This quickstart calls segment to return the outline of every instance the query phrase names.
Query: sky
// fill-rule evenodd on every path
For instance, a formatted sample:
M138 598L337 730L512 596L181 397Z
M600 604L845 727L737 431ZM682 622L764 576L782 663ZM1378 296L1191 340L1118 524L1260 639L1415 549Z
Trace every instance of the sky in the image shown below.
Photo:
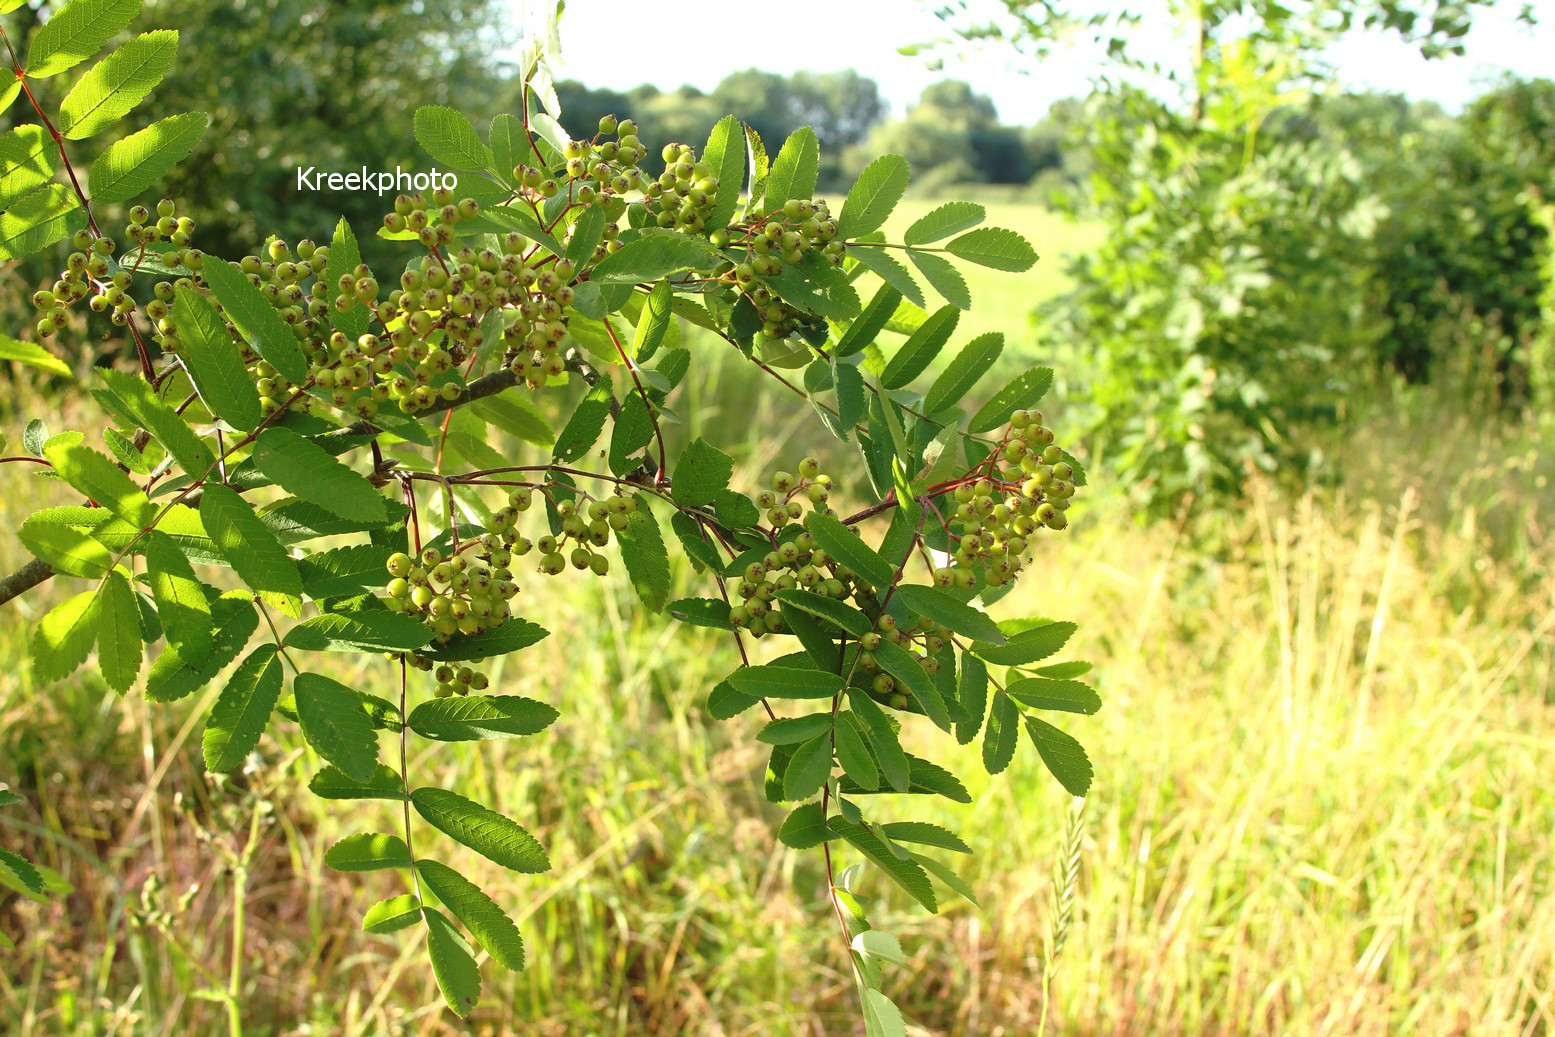
M726 0L705 6L672 2L649 6L638 0L569 0L561 29L561 60L557 77L579 79L594 87L627 89L647 82L668 90L686 83L708 91L731 72L753 67L779 72L855 70L875 80L896 114L906 110L928 84L943 78L962 78L993 100L1004 122L1021 125L1039 121L1053 101L1085 94L1099 63L1095 56L1069 51L1039 61L987 47L964 59L952 56L936 71L925 57L903 56L897 48L946 37L945 27L922 0L790 0L746 6L746 0ZM1456 112L1504 70L1523 76L1555 76L1555 0L1534 0L1543 24L1532 31L1515 20L1522 0L1506 0L1477 14L1464 57L1428 61L1406 43L1380 34L1353 34L1330 51L1342 82L1353 87L1398 92L1417 100L1433 100ZM750 35L727 35L730 25L756 27ZM681 8L710 10L704 18L685 17ZM541 0L509 0L516 12ZM768 45L755 38L762 28L772 29ZM1181 50L1169 39L1162 39L1162 51Z

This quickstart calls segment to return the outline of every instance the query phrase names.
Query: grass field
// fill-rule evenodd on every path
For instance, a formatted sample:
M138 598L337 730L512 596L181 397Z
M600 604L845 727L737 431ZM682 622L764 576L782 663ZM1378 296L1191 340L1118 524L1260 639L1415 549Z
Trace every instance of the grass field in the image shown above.
M1063 725L1089 747L1099 775L1087 807L1074 917L1053 983L1049 1032L1069 1034L1543 1034L1555 1031L1555 796L1548 763L1555 741L1555 552L1550 549L1549 435L1511 442L1471 423L1433 419L1379 427L1356 451L1347 491L1291 499L1254 485L1244 507L1143 527L1115 495L1079 507L1072 532L1046 541L1040 571L999 611L1077 620L1073 651L1095 662L1105 709ZM531 967L517 976L491 968L472 1032L543 1035L838 1035L858 1032L852 983L825 902L818 854L785 850L773 836L783 811L763 799L755 720L714 722L701 709L707 687L737 662L729 646L646 615L624 581L531 582L519 612L558 634L491 675L497 688L554 701L564 718L544 736L509 745L439 746L409 761L415 781L447 784L516 816L549 846L554 872L525 878L460 859L521 922ZM378 805L322 804L297 791L318 764L283 722L263 747L264 774L214 782L202 772L197 741L211 694L168 707L106 693L95 676L39 688L22 665L30 624L68 588L52 585L12 605L0 633L0 774L31 801L0 814L0 840L61 871L76 892L49 904L0 899L0 927L23 941L0 970L0 1032L180 1034L221 1030L227 1009L199 992L227 984L237 859L254 831L246 882L243 1009L249 1034L433 1034L463 1032L442 1009L416 945L354 932L367 905L395 891L384 876L329 873L321 854L339 836L392 823ZM1025 745L1007 774L988 779L974 752L941 739L931 749L968 782L975 804L914 803L915 816L955 827L978 851L965 870L984 903L927 917L869 872L863 889L912 957L890 987L922 1034L1029 1037L1042 1013L1042 961L1069 801ZM693 427L740 431L745 486L813 441L815 418L792 397L753 391L747 371L710 356L678 408ZM57 493L12 465L0 466L0 524L9 527ZM1009 278L997 303L972 317L1007 332L1054 282ZM1031 234L1048 262L1064 251L1062 227L1037 210L1011 209L990 217ZM90 427L97 414L77 399L47 404L54 427ZM41 404L26 380L10 385L7 434ZM386 688L390 671L374 666L339 674L367 690ZM0 541L0 570L22 558L10 538ZM1447 436L1452 457L1428 448Z

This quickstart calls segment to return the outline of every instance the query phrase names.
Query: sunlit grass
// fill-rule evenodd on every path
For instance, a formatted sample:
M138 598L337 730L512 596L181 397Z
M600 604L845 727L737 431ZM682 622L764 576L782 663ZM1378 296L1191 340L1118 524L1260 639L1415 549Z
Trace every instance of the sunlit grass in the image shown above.
M1082 510L1074 534L1049 541L1035 578L1003 609L1079 620L1073 653L1094 660L1106 706L1097 717L1064 720L1097 762L1073 926L1054 981L1053 1032L1209 1033L1537 1032L1555 1017L1554 791L1546 778L1555 725L1549 704L1553 582L1454 603L1444 589L1496 575L1473 523L1420 523L1421 505L1406 496L1370 504L1281 503L1256 496L1244 515L1194 517L1185 532L1140 526L1105 505ZM528 582L521 611L558 635L501 665L496 686L556 702L564 719L542 737L480 749L416 743L412 779L450 785L515 815L547 843L556 869L545 877L514 877L439 839L417 849L454 858L522 919L532 965L517 977L490 967L476 1028L546 1034L795 1034L849 1032L854 995L823 899L818 855L784 850L772 835L783 812L760 797L756 721L711 722L700 711L705 689L737 661L728 645L647 616L620 580L545 582ZM275 774L212 784L198 764L204 700L157 707L107 694L94 676L39 689L21 665L30 621L67 588L51 585L14 606L0 639L0 760L31 805L0 815L0 839L63 871L78 891L52 906L5 902L0 924L27 937L0 976L0 1027L19 1032L199 1033L220 1024L222 1007L195 996L225 964L230 882L217 853L259 808L267 816L250 892L246 1012L252 1032L292 1032L306 1021L329 1033L451 1032L415 943L355 932L366 906L398 890L389 876L334 876L320 859L335 837L396 825L392 812L373 804L322 804L295 790L317 764L280 720L262 753ZM1053 858L1060 850L1067 799L1025 745L1008 775L983 776L975 748L920 734L969 783L974 806L915 800L887 811L955 826L979 851L966 868L985 905L925 918L873 874L864 883L881 921L900 932L914 959L892 989L928 1034L1031 1034L1035 1025ZM58 495L9 465L0 472L0 522ZM161 881L165 926L136 922L151 874ZM351 664L342 677L370 690L390 690L387 666ZM6 541L0 563L14 565L20 551Z

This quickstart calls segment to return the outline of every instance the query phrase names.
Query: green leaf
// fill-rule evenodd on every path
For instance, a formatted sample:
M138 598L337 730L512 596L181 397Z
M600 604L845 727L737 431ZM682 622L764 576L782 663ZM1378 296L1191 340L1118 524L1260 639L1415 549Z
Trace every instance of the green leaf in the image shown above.
M880 827L892 841L911 843L945 849L964 854L972 854L972 849L959 836L937 825L925 822L914 821L887 822Z
M834 362L833 371L836 387L838 417L837 424L842 430L843 439L864 415L866 405L865 388L863 378L857 367L847 364Z
M444 864L423 858L415 864L422 881L442 903L471 933L496 962L511 971L521 971L524 967L524 945L517 926L480 888Z
M261 417L259 397L225 323L202 293L185 286L175 286L174 320L182 348L178 357L208 410L238 429L248 432L259 424Z
M871 548L854 532L835 517L812 511L805 519L805 528L822 548L840 564L850 570L875 590L880 591L891 585L895 578L895 567Z
M829 734L833 726L832 714L828 712L819 712L791 718L779 718L768 723L757 735L758 741L771 745L803 743L823 734Z
M887 995L876 989L866 988L861 993L861 1001L865 1019L866 1037L906 1037L905 1022L900 1011Z
M523 441L549 450L553 447L556 437L546 417L526 395L505 394L482 399L470 405L469 410L484 421L513 435Z
M151 434L174 458L187 474L198 479L216 464L215 458L207 446L191 429L188 423L168 404L159 397L144 378L108 368L97 368L99 375L139 426Z
M314 599L355 595L380 588L384 581L387 561L394 551L393 545L385 543L352 545L318 552L303 558L296 566L303 590Z
M138 486L106 456L78 442L55 440L45 447L45 455L59 475L72 487L101 507L139 529L150 525L157 510Z
M540 844L526 831L511 819L447 790L423 786L413 791L411 798L416 810L429 824L496 863L519 873L542 873L550 869L551 864Z
M601 372L598 383L591 387L575 409L556 441L553 453L555 460L562 462L574 461L584 456L598 439L610 414L613 398L613 384L607 372Z
M997 665L1016 666L1029 664L1051 656L1060 650L1077 628L1072 622L1048 622L1010 635L1003 645L973 644L972 651L987 662Z
M937 901L932 887L922 868L914 861L897 857L890 847L865 825L852 823L839 816L833 816L827 822L832 831L845 839L918 901L930 913L937 913Z
M844 686L840 675L821 671L770 664L759 666L747 666L739 668L727 678L729 684L738 692L759 698L804 699L828 698L841 692Z
M702 160L708 164L719 185L712 199L711 209L705 219L708 229L724 228L731 220L738 205L746 167L745 134L740 123L733 115L726 116L714 126L702 154Z
M711 504L720 490L727 489L733 470L733 462L731 457L699 437L691 442L681 454L673 469L672 500L681 507Z
M811 591L796 588L778 591L777 597L780 602L805 611L824 619L856 638L873 631L873 623L862 612L840 601Z
M946 865L930 856L916 853L911 853L912 858L942 883L975 907L981 909L982 905L971 887L958 875Z
M668 553L657 521L644 495L636 494L638 508L627 516L628 525L616 533L618 545L633 586L643 604L652 612L662 612L669 600L671 582Z
M1053 381L1053 370L1047 367L1037 367L1028 370L999 390L968 422L967 430L975 434L993 430L1008 421L1010 414L1016 410L1033 407L1045 394Z
M950 731L950 716L942 697L929 676L920 664L917 658L895 643L883 640L872 652L877 663L912 695L927 716L943 730Z
M1004 643L1004 635L995 622L982 612L941 590L932 587L912 585L903 585L897 588L896 599L914 612L958 633L992 645Z
M939 375L926 395L922 407L923 413L933 415L959 402L994 365L1004 348L1004 335L1000 332L987 332L971 340Z
M432 908L424 908L422 912L427 928L428 953L436 981L447 1005L458 1017L467 1017L478 1003L481 993L481 980L478 968L466 942L446 917Z
M880 775L876 764L850 712L840 716L835 728L835 745L838 762L848 776L863 789L874 790L878 788Z
M109 573L102 589L100 623L97 638L99 666L106 682L110 688L122 694L132 686L140 670L143 658L143 646L136 598L127 578L118 570Z
M714 719L727 720L757 705L760 699L737 691L726 681L721 681L713 687L709 693L706 707L708 712Z
M848 254L917 306L926 307L926 300L923 292L907 268L884 248L867 244L859 244L848 248Z
M273 534L259 519L248 503L228 487L212 483L205 486L200 506L201 519L214 544L245 583L264 599L292 616L300 615L303 584L297 566Z
M908 963L899 941L895 935L881 930L867 930L856 935L851 943L854 949L860 953L903 967Z
M70 598L56 606L39 621L33 635L31 654L34 674L40 682L52 682L67 677L84 662L97 636L101 601L96 591L86 591Z
M360 872L409 867L414 864L408 848L402 837L383 833L361 833L348 836L335 843L325 854L324 861L331 869L347 872Z
M952 335L959 320L959 310L947 305L935 312L916 330L893 356L879 376L880 384L886 388L901 388L927 368Z
M318 674L304 672L297 675L293 682L298 717L304 738L313 749L348 776L364 781L374 775L377 764L377 739L373 724L366 711L360 694L332 679Z
M456 637L446 645L434 647L419 653L429 658L440 661L468 661L506 655L519 651L543 640L550 633L545 629L524 619L510 618L498 626L476 634Z
M909 257L931 286L948 302L959 309L966 310L971 308L971 296L964 277L953 265L938 254L908 250Z
M167 535L158 530L151 530L142 539L149 584L167 640L186 658L195 658L209 653L213 649L214 629L211 607L203 585L197 578L186 556Z
M36 867L30 862L13 851L0 848L0 887L13 887L19 892L40 896L45 892L44 880Z
M770 161L763 141L756 129L748 123L743 123L743 129L750 158L749 165L750 187L745 212L747 216L754 211L753 207L764 195L770 170Z
M1071 795L1084 797L1088 794L1093 780L1093 768L1083 748L1077 740L1059 729L1037 718L1028 716L1025 720L1027 731L1046 767Z
M89 578L98 578L108 571L113 557L107 547L72 525L51 520L46 513L35 513L22 523L16 533L22 544L38 558L65 574Z
M1007 686L1006 693L1018 702L1032 708L1090 715L1098 711L1102 704L1099 695L1090 686L1075 680L1061 680L1039 677L1033 677L1015 681Z
M133 109L161 81L172 65L176 54L179 34L171 30L159 30L139 35L104 58L73 85L61 104L57 128L66 139L84 139L108 127Z
M433 631L414 616L382 610L328 613L308 620L292 628L284 639L285 646L307 651L385 652L413 651L428 643L433 635Z
M731 609L727 602L717 599L695 598L685 598L671 602L665 609L672 618L689 625L722 630L732 629L729 619Z
M45 78L66 70L87 59L127 26L140 10L140 0L73 0L57 11L35 34L28 51L25 69L31 79Z
M982 205L965 201L952 201L940 205L914 222L903 234L903 243L910 246L926 244L978 225L986 216L986 209Z
M110 451L132 475L150 476L152 469L152 465L145 452L136 448L132 440L113 428L104 428L103 433L104 440ZM119 407L117 401L105 402L113 399L111 394L103 390L95 390L93 394L116 419Z
M506 113L495 115L490 124L487 137L492 153L495 171L507 181L511 178L513 168L523 160L529 149L528 136L521 121L513 116Z
M407 928L421 919L421 903L414 895L406 894L380 901L367 911L362 924L362 929L367 932L380 935L393 933Z
M409 727L422 737L444 741L469 741L531 735L542 731L558 718L558 711L548 704L531 698L510 695L454 697L424 701L412 711L408 720Z
M208 653L184 655L175 646L169 645L154 662L148 673L145 684L145 695L150 701L171 702L187 696L213 679L220 670L234 660L257 628L259 619L251 598L244 592L235 591L221 597L211 607L214 632L211 649Z
M255 464L265 476L292 494L316 504L343 518L374 522L388 522L383 495L365 477L334 458L321 447L289 430L272 426L264 430L256 442L252 456Z
M828 261L813 252L797 266L784 264L777 274L764 275L762 279L772 291L789 303L833 321L850 320L860 315L862 306L856 291L845 275Z
M359 780L346 774L334 765L327 765L319 770L309 782L309 790L318 797L331 800L380 799L407 801L408 795L398 772L383 764L378 764L366 780Z
M32 365L43 369L51 373L69 377L72 373L71 369L63 362L41 347L33 343L19 341L0 333L0 360L15 361Z
M904 793L909 790L911 782L910 764L891 722L877 703L862 688L852 687L847 690L852 714L863 723L881 770L891 788Z
M1020 713L1014 702L1001 692L995 692L982 748L984 766L989 774L998 774L1005 770L1013 757L1019 732Z
M860 316L851 323L838 341L833 351L833 357L845 357L859 352L875 341L879 333L886 325L902 300L902 293L888 283L882 285Z
M454 170L503 172L511 176L511 168L505 171L498 170L491 150L481 139L468 118L453 108L439 105L427 105L417 109L414 116L414 131L417 142L436 162Z
M360 252L357 240L348 221L343 217L337 222L331 242L328 261L319 278L320 282L327 286L337 285L341 277L348 274L355 276L355 268L361 261ZM354 340L366 331L370 321L370 313L365 305L352 301L344 311L330 306L330 318L335 328Z
M790 199L809 199L814 195L819 171L819 143L816 133L809 127L802 127L789 135L772 164L764 195L764 209L768 212L776 212Z
M76 227L85 225L85 215L74 192L63 184L52 183L30 191L9 205L0 214L0 261L21 259L66 238Z
M222 305L225 315L262 358L292 384L300 386L308 380L309 364L291 328L265 297L234 264L212 258L205 263L201 271L217 301ZM268 429L263 435L284 430Z
M816 800L797 807L786 817L779 830L778 837L783 844L795 849L807 849L836 838L827 825L825 809L820 801Z
M89 177L91 199L97 203L126 201L159 182L174 165L189 155L202 138L209 124L209 116L201 111L170 116L114 143L91 166Z
M282 666L276 644L268 643L256 647L235 671L220 695L208 718L202 744L205 765L208 771L223 772L236 770L257 746L279 699L283 682Z
M960 660L957 697L965 718L956 721L956 740L963 745L969 744L981 729L987 709L988 686L989 686L987 669L983 661L969 652L964 652Z
M989 227L973 230L954 239L945 246L946 251L962 259L987 267L1010 272L1024 272L1035 264L1038 257L1030 244L1019 233L1003 228Z
M680 234L646 234L626 244L596 265L590 276L590 283L602 285L649 283L685 270L698 268L718 262L722 258L720 253L709 244Z
M582 211L573 225L571 235L567 243L566 257L580 267L591 260L602 237L606 221L604 211L597 206L589 206Z
M673 310L673 291L668 281L661 281L650 291L636 327L630 356L638 362L645 362L655 354L663 340L672 322Z
M785 771L783 785L783 799L791 801L808 799L819 792L831 773L833 762L830 734L823 734L801 744L794 752Z
M899 155L885 155L876 159L865 168L847 195L838 218L837 238L843 240L854 238L874 231L883 226L908 185L910 173L907 161Z
M41 125L28 123L14 128L0 136L0 210L9 209L14 202L49 182L54 177L57 146Z

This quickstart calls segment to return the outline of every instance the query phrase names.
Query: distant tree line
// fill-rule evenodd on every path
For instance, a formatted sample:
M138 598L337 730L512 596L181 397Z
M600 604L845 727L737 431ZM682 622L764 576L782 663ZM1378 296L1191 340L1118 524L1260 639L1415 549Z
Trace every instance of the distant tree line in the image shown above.
M731 74L708 93L687 85L667 92L649 84L624 91L590 87L576 80L557 83L565 127L573 136L592 136L601 115L614 114L660 128L664 140L700 143L721 113L733 112L754 128L773 153L792 130L810 125L822 144L821 189L843 191L872 154L897 153L909 159L918 186L937 187L955 183L1027 184L1038 178L1077 180L1084 164L1065 152L1066 121L1078 113L1079 101L1060 102L1043 122L1027 127L1002 124L992 101L962 81L946 80L930 85L904 115L893 119L875 81L853 71L781 74L751 69Z

